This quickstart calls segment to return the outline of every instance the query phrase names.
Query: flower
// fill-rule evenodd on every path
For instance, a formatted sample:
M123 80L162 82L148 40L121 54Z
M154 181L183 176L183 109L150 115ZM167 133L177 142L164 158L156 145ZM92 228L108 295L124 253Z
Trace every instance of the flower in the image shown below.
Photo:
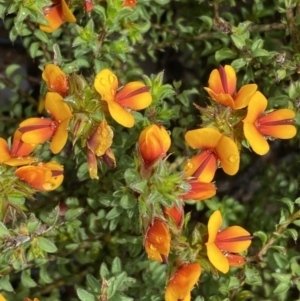
M165 301L189 301L191 297L190 291L191 291L193 287L198 281L201 274L201 269L200 264L196 263L184 263L178 268L174 275L170 279L165 292Z
M44 25L40 24L40 29L45 32L50 33L51 33L58 29L65 21L73 23L76 22L76 18L70 10L65 0L52 0L53 4L52 6L44 8L44 15L49 25Z
M115 74L108 69L104 69L98 73L96 77L94 82L94 86L96 90L101 96L103 101L107 103L109 112L114 120L123 126L129 128L133 127L134 123L134 118L130 111L131 110L140 110L144 109L150 105L152 101L152 95L148 92L150 88L142 83L137 81L126 84L121 90L117 92L118 86L118 80Z
M0 164L3 163L10 166L16 166L27 165L37 161L37 159L33 157L28 157L29 154L35 149L36 145L37 144L30 144L24 143L21 139L22 134L21 132L17 130L14 134L11 150L10 151L7 142L2 138L0 138L0 154L1 152L0 160Z
M216 194L216 190L215 186L211 183L206 183L195 180L193 180L188 182L189 186L190 184L190 191L181 196L182 199L186 200L190 199L199 201L201 200L205 200L210 198Z
M56 92L63 96L67 94L69 88L67 75L57 66L53 64L47 64L42 74L42 79L46 82L48 89L54 92Z
M145 236L144 243L145 249L148 255L149 259L161 262L167 263L170 250L170 245L171 239L169 231L165 223L161 220L155 217L153 221L149 226Z
M33 188L37 190L44 191L50 191L55 189L60 186L64 178L63 173L63 166L53 161L46 163L40 163L36 166L24 166L17 169L15 173L21 180L29 184Z
M46 93L45 106L48 113L52 116L52 119L38 118L31 118L27 119L20 124L19 131L23 134L21 138L23 142L35 144L43 143L51 138L52 140L50 146L51 151L55 154L59 153L62 149L66 143L68 137L68 133L67 129L69 121L72 117L72 114L69 107L63 100L62 96L55 92L50 92Z
M197 155L190 159L184 167L187 177L193 177L202 182L208 183L212 181L219 161L225 173L232 175L236 174L239 168L240 157L238 149L233 140L226 136L221 134L218 130L211 128L203 128L194 130L188 131L185 136L186 141L190 147L202 149L202 151Z
M181 227L184 215L184 210L182 206L175 206L175 205L171 207L164 207L164 213L166 217L170 216L178 228L180 228Z
M94 4L92 0L84 0L84 6L85 12L89 13L90 12L93 10L94 6Z
M145 166L149 166L156 162L159 159L165 156L171 144L171 140L169 135L163 126L154 124L150 125L141 132L138 142L140 154L144 162Z
M33 300L29 298L26 298L22 301L39 301L39 299L35 298ZM0 299L0 301L1 301L1 300Z
M257 89L257 84L248 84L241 87L237 94L236 91L236 74L234 69L229 65L225 65L225 67L221 66L217 69L215 69L211 72L208 83L209 87L204 88L209 94L211 98L220 103L233 109L241 109L246 107L249 103L250 99Z
M4 297L1 293L0 296L0 301L6 301L6 297L5 299Z
M213 213L209 219L208 224L208 242L206 243L208 259L212 264L215 268L224 273L227 273L229 270L229 266L242 266L245 262L244 257L234 253L239 253L244 251L250 246L252 237L249 232L241 227L237 226L232 226L220 231L222 223L222 217L219 209Z
M123 5L124 6L131 7L132 8L136 6L137 2L137 0L124 0Z
M269 145L265 138L270 137L284 139L290 139L296 135L296 128L292 125L294 121L295 113L293 110L287 109L281 109L268 113L263 114L267 107L267 100L261 92L257 91L253 96L250 101L246 118L243 120L244 126L244 134L254 152L260 155L266 154L269 150Z

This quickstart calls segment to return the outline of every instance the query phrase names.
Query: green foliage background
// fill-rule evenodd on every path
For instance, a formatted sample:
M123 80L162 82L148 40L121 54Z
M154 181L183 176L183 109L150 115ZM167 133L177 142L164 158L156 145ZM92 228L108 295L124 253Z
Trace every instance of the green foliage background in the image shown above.
M77 24L65 24L52 34L43 33L37 25L44 22L43 7L53 4L48 0L0 0L0 14L7 37L13 42L0 49L4 53L21 45L31 65L37 66L39 70L33 78L21 72L21 66L12 60L0 70L0 89L8 88L13 92L7 101L0 99L0 131L3 138L9 138L23 119L38 115L39 96L44 94L45 88L40 75L46 63L58 63L67 74L82 74L91 86L95 75L103 68L111 68L123 83L143 77L152 88L156 111L155 116L146 116L153 122L162 122L171 132L172 146L169 167L171 171L180 170L185 159L193 154L184 142L184 133L199 126L201 119L193 104L204 105L208 102L205 90L210 72L220 64L231 64L238 73L238 86L255 81L269 101L269 108L292 108L298 112L300 101L300 0L217 1L183 0L140 0L134 9L122 7L122 0L94 0L95 6L90 14L85 13L82 0L71 0L77 20ZM118 167L110 169L104 165L100 166L99 180L90 180L85 155L80 144L76 144L73 150L70 142L60 154L53 157L45 144L39 147L35 153L44 160L55 159L65 166L65 178L62 186L54 192L35 194L34 200L27 198L33 191L16 194L8 185L14 173L7 167L0 164L0 202L5 200L23 210L14 213L15 219L4 223L4 213L0 211L0 288L8 300L21 300L26 297L37 297L40 301L77 300L87 301L104 300L119 301L142 300L163 301L167 270L167 265L149 261L144 251L138 213L139 205L129 186L134 176L136 141L145 124L142 113L135 113L136 127L128 130L116 125L113 147ZM185 212L191 212L190 230L198 223L206 224L211 213L218 208L222 211L225 225L240 225L255 235L247 257L247 265L241 269L231 269L230 273L217 277L204 272L198 285L192 292L194 300L234 300L300 300L300 254L297 242L300 223L299 172L299 138L290 141L274 141L268 154L261 157L244 148L241 154L241 170L233 177L226 176L220 171L216 176L217 196L207 201L186 205ZM22 91L21 82L25 79L29 80L30 88ZM95 122L100 118L90 107L91 119ZM63 203L69 208L63 217L59 214ZM300 122L297 113L296 124Z

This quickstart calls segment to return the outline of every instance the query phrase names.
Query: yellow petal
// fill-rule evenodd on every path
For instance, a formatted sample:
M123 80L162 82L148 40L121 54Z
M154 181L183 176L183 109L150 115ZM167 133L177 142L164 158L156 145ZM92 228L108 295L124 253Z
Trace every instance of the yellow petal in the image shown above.
M244 121L243 129L245 137L249 143L254 152L258 154L259 155L264 155L268 152L270 148L268 143L262 134L261 134L253 123L249 123Z
M2 138L0 138L0 164L4 162L10 158L11 157L10 150L9 152L7 141Z
M208 243L214 243L216 239L218 232L220 229L222 225L222 216L220 211L218 210L216 210L210 217L208 223Z
M69 120L68 118L60 123L55 132L51 142L50 145L50 150L55 154L59 153L65 145L67 141L68 135L68 131L67 131Z
M6 301L6 300L2 294L0 294L0 301Z
M204 149L213 149L218 145L220 138L221 140L222 135L218 130L211 128L201 128L203 129L199 129L188 131L185 135L185 139L189 146L195 149L195 148Z
M208 88L204 88L209 94L212 99L220 103L225 106L227 106L233 109L235 108L235 104L232 96L228 94L221 93L217 94L213 92L213 91Z
M62 14L62 8L60 4L59 4L52 7L48 7L47 9L48 11L45 15L45 19L48 21L49 25L44 25L40 24L39 26L42 31L49 33L51 33L58 29L63 23L64 22Z
M261 92L257 91L256 91L251 98L248 105L247 115L245 119L243 121L248 123L252 123L254 124L265 110L267 106L267 100L263 94Z
M233 140L226 136L222 135L222 136L215 150L218 158L220 160L222 168L224 172L230 175L232 175L236 174L239 168L240 158L239 151L237 147L237 146Z
M62 95L66 95L67 92L69 87L68 86L68 82L66 74L57 66L53 64L47 64L42 74L42 79L46 82L48 89L49 89Z
M18 157L14 158L12 157L5 161L4 164L11 166L16 166L29 165L33 163L38 161L38 159L33 157Z
M22 141L21 138L23 134L20 131L16 130L14 136L11 151L11 156L18 157L25 157L27 156L36 148L37 144L29 144Z
M257 89L257 85L255 84L249 84L241 87L237 94L234 98L234 107L237 111L237 109L241 109L247 107L252 96L253 96Z
M60 123L64 120L72 118L72 114L69 106L63 101L63 97L59 94L55 92L49 92L46 94L45 101L45 107L49 115L50 114L51 115L53 119Z
M229 263L227 259L217 246L213 243L206 243L207 251L207 255L209 260L214 267L223 273L227 273L229 270Z
M135 81L136 82L131 82L125 85L122 89L122 90L117 93L116 100L122 107L131 109L132 110L141 110L146 108L150 105L152 101L152 97L148 90L151 89L141 82Z
M94 81L94 86L97 92L101 95L102 99L103 100L109 102L115 101L116 97L116 94L118 86L118 80L115 74L108 69L104 69L98 73Z
M216 94L225 93L218 69L214 69L211 73L209 77L208 84L210 89Z
M65 1L66 0L61 0L62 9L62 13L64 21L70 22L72 23L76 22L76 18L75 17L69 8Z
M225 88L224 91L224 92L230 95L232 95L235 93L236 89L236 73L233 67L229 65L225 65L224 69L226 76L227 88L227 92ZM222 76L221 74L221 78L222 80Z

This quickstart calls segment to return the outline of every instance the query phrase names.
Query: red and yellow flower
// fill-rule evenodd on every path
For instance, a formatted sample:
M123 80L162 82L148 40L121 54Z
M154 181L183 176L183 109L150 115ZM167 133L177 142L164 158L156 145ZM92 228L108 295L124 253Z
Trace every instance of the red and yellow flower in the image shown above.
M55 92L47 92L45 100L45 107L47 111L52 117L52 119L40 118L31 118L27 119L20 124L19 130L22 134L21 138L23 142L31 144L38 144L43 143L52 138L50 145L50 148L53 153L56 154L60 152L66 143L68 137L68 133L67 129L69 121L72 117L72 114L69 107L63 100L62 96Z
M145 236L144 243L145 249L147 253L150 260L153 260L166 263L168 262L168 257L170 250L171 237L168 229L166 225L161 219L155 218L148 228Z
M52 0L53 4L52 6L44 8L44 15L49 25L46 25L40 24L40 29L45 32L50 33L51 33L58 29L64 22L68 22L72 23L76 22L76 18L75 17L68 6L65 0Z
M270 137L284 139L290 139L296 135L296 129L293 125L294 121L295 113L293 110L287 109L281 109L268 113L264 113L267 107L268 102L264 95L261 92L257 91L253 96L250 101L246 118L243 120L244 126L244 134L254 152L260 155L266 154L269 150L269 145L266 138Z
M37 144L32 144L24 143L21 139L22 134L21 132L17 130L14 134L12 145L10 151L7 142L2 138L0 138L0 154L1 152L0 160L0 164L3 163L10 166L15 166L28 165L32 163L37 161L37 159L33 157L29 157L29 154L35 149L36 145Z
M208 83L209 87L204 88L209 94L212 99L220 103L233 109L240 109L245 108L248 104L252 96L257 90L257 84L249 84L242 86L236 94L236 82L237 82L235 69L229 65L225 65L225 67L221 66L217 69L215 69L211 72Z
M189 301L191 298L191 291L194 286L198 281L201 274L201 269L200 264L196 263L184 263L177 269L175 273L170 279L167 286L165 293L165 301Z
M132 110L140 110L144 109L150 105L152 101L152 95L148 92L150 88L141 82L135 81L127 84L118 92L118 80L115 74L108 69L104 69L98 73L96 77L94 82L94 86L96 90L101 96L103 101L107 103L109 112L112 118L117 122L123 126L129 128L133 127L135 121L133 115L129 112Z
M147 167L155 163L159 159L165 157L167 152L171 145L171 140L169 135L165 128L161 125L152 124L150 125L142 131L139 137L138 143L139 147L139 152L141 156L146 167Z
M222 225L222 216L219 210L216 210L211 216L208 222L208 242L206 243L207 251L207 255L209 260L216 269L226 274L229 270L229 266L242 266L245 262L244 257L235 253L239 253L244 251L250 246L252 237L248 231L239 226L232 226L227 228L223 230L220 230Z
M64 176L63 173L63 166L54 161L52 162L44 163L40 163L35 166L24 166L17 169L15 173L20 179L28 184L33 188L40 191L50 191L55 189L60 186L63 181Z
M239 168L240 157L237 146L233 140L226 136L221 134L218 130L211 128L204 128L188 131L185 136L186 141L190 147L202 149L202 151L197 155L190 159L184 167L187 177L195 177L198 181L208 183L212 181L219 162L220 162L224 172L230 175L236 174Z
M197 201L206 200L212 197L216 194L216 187L211 183L206 183L195 180L194 180L187 182L190 186L190 191L181 196L182 199L187 200L193 200Z
M42 74L42 78L46 83L49 90L53 92L56 92L63 96L66 96L69 88L67 75L57 66L53 64L47 64Z

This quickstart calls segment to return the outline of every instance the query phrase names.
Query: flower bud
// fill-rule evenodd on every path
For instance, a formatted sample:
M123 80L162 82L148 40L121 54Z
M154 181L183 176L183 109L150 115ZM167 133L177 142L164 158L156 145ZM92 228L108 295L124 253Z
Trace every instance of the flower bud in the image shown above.
M138 143L139 145L139 151L142 158L146 167L149 167L159 159L164 157L169 149L171 144L171 140L169 134L163 126L159 125L153 124L144 129L140 134Z
M42 78L46 83L49 90L53 92L56 92L65 97L67 93L69 88L67 75L57 66L53 64L47 64L42 74Z
M174 205L175 206L169 207L164 207L164 213L166 217L170 216L173 220L179 229L181 227L183 219L184 213L183 207L182 206L178 207Z

